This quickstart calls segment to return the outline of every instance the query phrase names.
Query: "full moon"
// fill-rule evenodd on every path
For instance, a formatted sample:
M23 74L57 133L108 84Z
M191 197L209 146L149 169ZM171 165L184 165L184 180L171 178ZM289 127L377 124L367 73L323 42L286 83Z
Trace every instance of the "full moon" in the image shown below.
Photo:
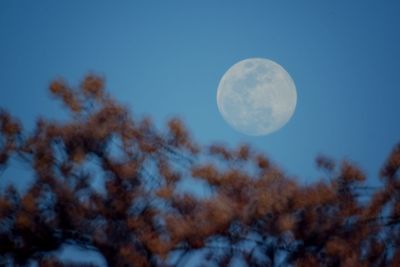
M269 134L283 127L290 119L294 113L297 101L297 96L295 84L286 70L281 66L275 62L267 59L259 58L249 58L241 61L233 65L222 77L217 90L217 105L222 116L228 124L238 131L248 135L256 136Z

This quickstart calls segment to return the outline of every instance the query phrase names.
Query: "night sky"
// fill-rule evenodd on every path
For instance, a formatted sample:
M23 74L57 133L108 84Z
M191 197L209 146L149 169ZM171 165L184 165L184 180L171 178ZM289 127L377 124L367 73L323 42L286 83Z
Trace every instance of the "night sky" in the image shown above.
M394 145L400 140L399 106L400 94L400 1L148 1L0 1L0 105L22 120L28 130L32 128L37 117L64 118L65 114L61 104L52 100L47 89L51 80L61 77L76 86L88 72L105 76L108 90L115 98L129 107L136 118L146 115L152 117L157 127L163 129L166 119L177 116L183 119L195 139L202 144L223 143L233 147L240 143L247 143L266 154L289 174L305 184L316 181L321 175L315 168L314 158L319 154L331 155L336 160L349 159L356 163L369 175L368 182L372 184L377 181L379 169ZM293 117L285 127L269 135L258 137L247 136L235 131L221 118L216 103L216 93L219 81L227 69L237 62L250 57L268 58L282 65L292 77L297 89L297 106ZM1 176L0 187L4 187L11 174L21 187L27 181L18 170L7 170Z

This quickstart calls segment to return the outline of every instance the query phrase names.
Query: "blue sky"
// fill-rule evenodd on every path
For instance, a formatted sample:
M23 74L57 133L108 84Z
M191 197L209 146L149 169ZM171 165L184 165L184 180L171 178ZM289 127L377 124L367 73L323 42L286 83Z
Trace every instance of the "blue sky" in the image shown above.
M223 142L231 146L245 142L264 152L291 175L303 182L314 182L320 174L314 170L314 157L321 152L337 159L347 158L354 161L371 176L369 182L376 182L378 170L392 148L400 139L399 109L400 89L399 85L400 39L400 1L157 1L6 1L0 1L0 105L19 117L30 127L38 115L56 118L64 116L60 106L50 98L46 87L53 78L63 77L72 84L78 84L85 74L91 71L105 76L109 91L120 101L130 107L135 116L148 115L153 118L157 126L161 128L167 118L178 116L184 120L195 138L201 143ZM220 116L216 103L216 91L220 79L227 69L235 63L249 57L269 58L279 63L290 73L297 87L298 100L295 114L286 126L273 134L261 137L246 136L233 130Z
M400 4L395 1L279 1L119 1L113 4L102 1L39 1L0 1L0 105L10 110L30 126L38 114L53 117L61 116L60 106L49 98L47 87L52 78L63 77L72 84L77 84L87 72L94 72L105 76L109 90L119 100L130 107L135 115L150 115L161 128L166 118L178 116L185 120L195 138L201 143L222 142L232 146L243 141L266 153L283 168L303 181L315 181L314 159L317 153L328 154L337 159L349 158L355 161L371 175L375 175L393 145L399 141L400 128L398 119L400 39ZM249 137L236 132L225 123L218 111L215 99L218 83L225 71L236 62L249 57L264 57L278 62L290 73L297 87L298 101L296 112L289 123L279 131L263 137Z

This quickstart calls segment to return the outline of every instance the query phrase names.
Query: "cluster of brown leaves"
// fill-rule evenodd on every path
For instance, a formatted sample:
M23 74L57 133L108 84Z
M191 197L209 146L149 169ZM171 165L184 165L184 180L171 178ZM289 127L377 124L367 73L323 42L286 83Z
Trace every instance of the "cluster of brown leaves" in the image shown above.
M395 148L382 169L381 178L382 186L375 189L367 200L360 198L366 190L364 173L352 164L344 161L339 167L329 158L317 157L317 165L326 171L329 179L305 186L288 177L264 156L244 144L233 150L219 144L201 148L193 142L181 121L174 119L168 123L166 132L158 132L148 119L134 120L126 108L115 102L104 90L104 83L101 77L89 74L76 90L60 79L49 86L52 94L63 102L72 115L70 121L61 123L43 119L39 120L33 133L22 135L21 125L5 111L0 111L0 168L6 168L9 158L16 157L32 166L32 184L26 192L20 193L12 185L0 194L0 261L23 266L34 260L41 266L72 266L55 259L52 253L65 244L72 244L100 252L109 266L184 266L185 259L198 250L202 253L200 265L228 266L237 259L250 266L400 266L400 176L400 145ZM205 197L197 197L180 189L180 185L186 179L197 179L208 186L209 194ZM93 186L93 179L102 179L102 186Z

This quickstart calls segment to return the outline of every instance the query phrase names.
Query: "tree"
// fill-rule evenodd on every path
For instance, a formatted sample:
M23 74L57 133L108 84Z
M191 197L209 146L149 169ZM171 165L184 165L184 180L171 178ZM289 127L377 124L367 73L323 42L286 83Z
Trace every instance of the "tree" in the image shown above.
M381 187L373 188L371 196L365 200L363 192L371 189L364 184L365 176L354 164L343 162L338 165L327 157L317 157L317 165L327 173L327 179L307 186L298 183L272 164L266 156L243 144L233 150L218 144L201 147L194 142L180 120L172 118L164 132L156 130L149 119L133 119L127 108L119 104L105 92L103 78L89 74L75 90L60 79L51 83L50 90L55 97L61 100L70 113L70 120L62 122L39 118L32 133L25 132L20 123L4 110L0 112L0 168L6 168L13 156L31 167L33 183L26 192L18 192L12 184L0 194L0 262L22 267L35 260L40 266L72 266L58 260L51 254L65 244L71 244L100 252L109 266L185 266L185 260L196 252L202 252L200 266L228 266L236 260L248 266L400 266L400 182L399 178L400 156L400 145L396 146L381 171ZM181 183L187 180L200 182L208 188L208 196L196 196L182 190ZM104 182L99 186L93 186L93 178Z

